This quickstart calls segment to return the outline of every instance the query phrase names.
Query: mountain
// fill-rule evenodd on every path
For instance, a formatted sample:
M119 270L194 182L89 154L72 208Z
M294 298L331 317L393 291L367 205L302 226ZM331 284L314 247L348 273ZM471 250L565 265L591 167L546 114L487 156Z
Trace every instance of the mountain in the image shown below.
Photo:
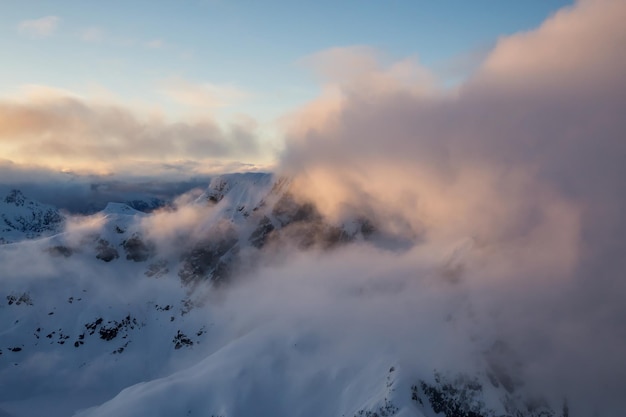
M0 299L0 415L95 416L345 416L488 417L497 416L560 417L569 412L561 400L538 394L524 385L515 352L504 342L487 336L476 341L477 319L465 313L471 308L458 286L444 290L427 280L441 265L420 271L427 281L408 280L410 247L398 252L382 248L391 239L372 220L357 214L334 223L323 217L314 201L300 200L290 180L261 172L215 176L204 191L181 196L172 206L147 214L122 203L109 203L104 210L90 216L62 218L54 208L30 201L17 190L6 197L1 211L25 240L0 247L0 263L3 267Z
M35 201L25 196L20 190L12 189L5 196L0 199L0 244L16 242L25 239L30 239L59 232L63 228L64 217L55 207Z

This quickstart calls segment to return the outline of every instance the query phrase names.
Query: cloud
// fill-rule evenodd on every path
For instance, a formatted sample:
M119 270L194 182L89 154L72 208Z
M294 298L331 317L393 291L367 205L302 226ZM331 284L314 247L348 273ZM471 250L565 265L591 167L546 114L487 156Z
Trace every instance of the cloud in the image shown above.
M137 161L172 163L182 160L211 161L254 160L263 154L254 125L244 121L233 121L224 129L206 117L191 121L168 122L158 115L144 115L121 105L87 100L64 92L43 88L32 88L23 94L22 99L6 99L0 101L0 148L5 157L19 163L29 163L69 169L114 170L115 166L128 165Z
M626 3L612 0L583 0L558 12L535 30L501 38L468 80L455 89L442 89L415 60L409 65L384 64L368 49L335 49L321 54L321 64L316 64L330 90L287 120L287 147L281 164L284 172L296 178L295 187L304 199L315 201L329 220L340 220L352 212L373 213L387 231L415 236L417 242L437 248L468 240L472 243L459 279L467 281L477 305L490 305L499 335L530 356L525 358L538 377L580 393L587 392L619 410L620 398L616 391L602 392L590 386L601 380L604 386L618 386L626 371L617 352L626 349L622 329L626 263L618 254L624 252L626 198L622 178L626 178L626 123L622 114L626 104L626 59L624 54ZM584 358L590 366L581 369L574 366Z
M56 16L47 16L37 19L29 20L25 20L19 23L18 28L19 33L28 36L36 38L44 38L53 35L57 29L61 19Z
M596 37L597 43L582 44L589 50L602 50L603 60L577 62L570 72L588 75L584 83L559 85L546 89L541 88L546 78L558 78L561 70L548 60L542 68L535 64L525 72L518 66L494 74L494 65L506 51L505 45L512 45L520 62L533 62L534 46L544 34L553 45L575 43L591 30L586 24L574 31L589 13L595 16L618 15L626 9L621 2L599 1L585 2L558 14L560 32L546 31L553 23L549 20L534 32L502 39L473 78L453 92L434 88L435 93L426 96L413 89L414 82L404 89L405 79L392 72L394 65L384 67L373 63L370 51L356 51L365 56L358 58L353 50L334 50L330 52L340 62L355 62L356 67L346 71L357 76L331 75L339 80L335 100L331 101L324 95L300 111L289 126L287 134L289 139L283 165L286 171L313 177L329 168L331 175L327 182L342 183L352 181L348 188L354 190L353 185L377 188L387 200L401 190L410 190L401 198L419 200L427 218L456 218L437 213L454 211L458 204L438 206L435 199L423 201L418 194L438 195L443 198L476 199L476 204L491 203L491 199L481 198L479 194L507 189L514 194L519 187L520 198L527 199L525 187L545 186L546 192L583 204L602 193L608 199L610 192L601 192L603 187L613 191L622 168L616 156L624 154L624 145L620 138L626 126L619 115L623 99L625 62L621 63L613 59L621 53L621 43L607 41L607 37L620 39L625 32L618 20L592 19L608 35ZM371 78L386 77L390 88L371 89ZM524 88L507 87L506 79L516 80L525 78ZM414 175L407 184L395 184L411 175L390 175L403 170ZM582 165L594 174L593 180L579 172ZM607 84L614 86L609 92L595 88ZM592 77L595 71L606 67L602 76ZM335 168L343 174L333 178ZM423 186L424 191L409 195ZM454 195L444 196L448 188ZM468 189L468 195L457 194ZM373 74L364 78L358 74Z
M482 72L477 81L484 80L491 83L497 82L502 86L525 88L527 83L531 82L538 88L554 88L560 86L579 89L585 86L611 88L615 80L620 78L620 72L626 65L626 57L621 51L626 40L626 32L619 27L626 17L626 8L620 0L581 0L574 5L560 10L535 30L501 38L483 65Z
M208 83L193 83L181 78L171 78L162 82L161 91L165 96L178 103L193 109L210 110L221 107L226 107L242 101L248 99L252 94L234 85L220 85Z
M477 45L471 49L460 53L439 62L434 65L433 71L449 85L457 85L470 77L475 71L481 67L485 59L492 51L495 45L495 41L490 43L484 43Z
M354 89L354 94L364 94L362 88L366 87L368 92L373 93L388 92L394 90L403 90L423 94L433 91L436 86L437 80L433 74L418 63L415 58L408 58L385 66L381 64L383 57L381 53L370 47L362 46L354 46L350 47L337 47L322 51L304 58L302 64L312 69L325 85L339 87L344 93L349 94Z

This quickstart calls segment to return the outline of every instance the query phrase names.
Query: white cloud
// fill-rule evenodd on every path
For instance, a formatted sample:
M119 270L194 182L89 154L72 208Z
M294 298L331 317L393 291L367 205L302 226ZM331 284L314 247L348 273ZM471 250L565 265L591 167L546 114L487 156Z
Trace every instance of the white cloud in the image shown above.
M476 305L502 303L496 310L502 338L521 352L528 352L527 364L538 380L556 380L552 387L567 387L623 410L622 394L609 391L626 372L619 354L624 351L623 325L626 263L623 258L626 202L623 190L626 121L622 115L626 104L626 60L624 54L626 2L614 0L585 0L556 14L535 30L501 38L472 76L456 90L422 95L418 81L403 82L391 65L380 64L368 50L335 49L321 55L322 82L338 85L340 99L331 100L326 94L292 118L282 165L298 180L296 188L328 217L340 220L351 210L375 213L389 230L415 231L424 246L472 238L471 264L458 270L463 279L476 286Z
M194 83L184 79L177 77L163 81L161 88L161 92L172 100L179 104L193 108L202 109L213 109L223 107L227 107L250 97L250 93L237 86L229 84Z
M192 121L168 121L157 115L150 114L146 115L129 106L98 100L87 100L69 92L38 86L32 86L23 91L21 96L0 100L0 147L6 158L18 163L33 163L65 169L76 169L109 170L111 160L118 166L144 161L154 163L174 163L181 160L212 160L225 162L235 160L240 157L254 159L262 152L256 127L247 120L234 121L223 127L205 116Z
M350 47L335 47L316 53L304 58L301 62L312 69L321 79L326 86L333 86L338 88L344 93L349 95L353 93L362 94L364 85L370 93L377 93L397 91L410 91L417 94L425 94L432 93L439 81L432 73L418 62L416 58L412 57L386 65L383 54L373 48L361 46L352 46Z
M60 20L60 18L56 16L46 16L38 19L26 20L19 23L18 28L19 33L28 36L38 38L44 38L53 35L58 27Z

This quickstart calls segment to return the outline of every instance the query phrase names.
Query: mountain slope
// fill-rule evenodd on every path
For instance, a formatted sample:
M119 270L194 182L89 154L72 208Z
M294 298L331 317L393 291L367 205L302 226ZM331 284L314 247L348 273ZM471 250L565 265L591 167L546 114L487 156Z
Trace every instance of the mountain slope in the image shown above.
M0 244L5 243L10 243L26 239L30 239L59 232L62 228L64 219L58 210L52 206L37 202L25 196L20 190L11 189L4 197L0 198Z
M314 201L302 201L294 194L289 181L266 174L235 174L215 177L206 190L181 197L173 206L147 215L121 203L111 203L95 215L68 219L62 234L0 246L0 264L4 266L0 294L0 387L0 411L15 416L39 415L45 409L48 416L137 416L206 415L223 416L412 416L481 417L501 416L556 417L560 399L536 400L533 392L520 384L524 373L514 367L515 355L498 343L495 332L485 331L473 309L468 288L454 280L433 280L451 268L457 270L472 243L455 243L450 250L454 258L435 259L418 245L390 251L384 246L393 238L378 230L373 221L356 215L334 224L320 214Z

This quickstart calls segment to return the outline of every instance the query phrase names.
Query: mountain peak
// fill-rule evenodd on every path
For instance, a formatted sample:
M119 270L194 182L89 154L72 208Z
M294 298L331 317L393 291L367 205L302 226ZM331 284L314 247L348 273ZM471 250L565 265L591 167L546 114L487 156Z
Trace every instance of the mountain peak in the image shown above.
M7 204L13 204L16 206L23 206L26 200L26 198L22 192L18 189L12 189L7 195L4 200Z
M102 212L106 214L113 214L134 215L138 215L145 214L137 210L124 203L109 202Z
M24 195L20 189L11 189L4 199L0 200L0 244L15 242L20 240L36 238L46 234L57 232L61 229L64 219L60 212L53 206L36 201Z

